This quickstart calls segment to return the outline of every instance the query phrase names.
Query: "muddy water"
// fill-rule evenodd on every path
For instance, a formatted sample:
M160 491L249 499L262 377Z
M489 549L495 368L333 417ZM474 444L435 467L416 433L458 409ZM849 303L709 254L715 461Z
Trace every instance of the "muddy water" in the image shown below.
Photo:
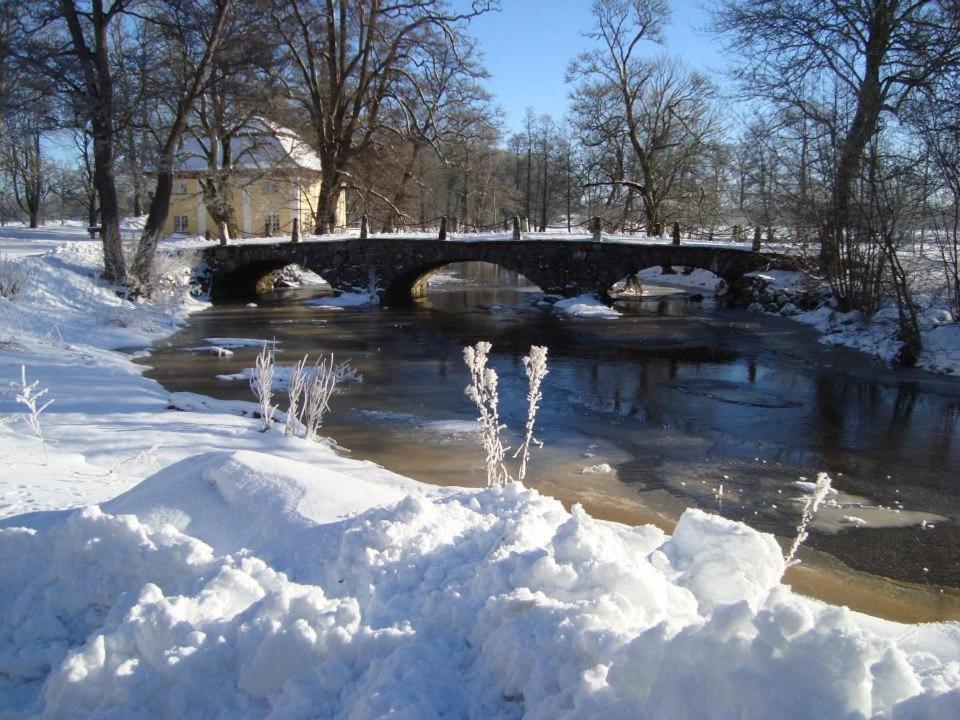
M617 304L624 316L617 320L563 318L542 305L540 293L520 278L487 265L451 266L413 307L331 310L303 305L305 299L328 293L323 289L284 291L257 298L258 308L226 303L194 316L187 328L153 350L150 375L172 390L188 390L220 398L251 399L246 383L216 379L251 366L256 349L247 347L223 358L188 351L212 337L275 338L282 343L278 362L292 363L306 353L335 352L361 369L365 381L337 399L325 430L354 455L430 483L482 486L484 474L469 401L462 395L467 378L461 355L463 345L485 338L494 344L492 363L500 375L503 418L514 430L523 427L525 381L520 359L531 343L549 346L551 359L537 431L545 447L535 453L527 483L568 503L581 502L596 516L633 523L654 522L669 529L686 506L703 507L784 537L791 536L799 514L804 481L813 481L818 471L830 472L839 491L834 504L821 512L809 542L809 567L789 575L798 590L883 616L907 620L960 618L960 534L955 520L960 514L958 419L960 412L960 381L919 372L879 368L857 353L818 345L810 330L797 323L726 309L667 288L647 288L645 298Z

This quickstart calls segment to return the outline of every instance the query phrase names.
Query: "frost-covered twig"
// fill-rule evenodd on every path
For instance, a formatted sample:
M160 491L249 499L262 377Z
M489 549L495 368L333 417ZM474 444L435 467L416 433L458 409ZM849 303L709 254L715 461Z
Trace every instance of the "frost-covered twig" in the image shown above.
M40 415L54 402L53 398L41 403L42 398L47 394L48 389L39 387L39 380L28 384L26 378L26 370L25 365L21 365L21 384L11 383L11 388L14 392L16 401L27 408L27 413L22 416L39 442L44 453L45 462L48 461L48 456L46 444L40 421Z
M107 472L108 477L114 475L123 467L130 464L135 464L140 465L155 458L160 450L163 446L163 442L156 442L149 448L141 451L132 456L118 460Z
M542 448L542 443L534 437L533 433L536 416L542 396L540 387L544 378L548 372L547 365L547 348L542 346L531 346L529 355L523 357L523 363L528 382L528 391L527 395L528 409L523 442L514 455L515 459L519 454L520 464L518 472L518 480L523 481L525 477L527 464L530 456L529 451L532 442Z
M814 517L820 505L827 497L831 489L831 480L827 473L819 473L811 495L807 499L802 514L800 523L797 527L797 534L785 559L785 567L790 567L798 563L796 555L801 545L808 537L808 528Z
M273 382L275 373L274 344L265 341L261 350L256 359L254 372L250 379L250 386L257 398L262 425L261 431L265 432L271 427L276 407L272 404L273 390Z
M299 411L301 400L306 390L307 378L306 366L309 358L306 354L303 359L294 365L289 381L288 396L289 400L284 431L286 436L296 436L300 424L299 419Z
M305 438L316 439L325 414L329 411L331 397L338 392L338 387L345 381L362 382L362 375L346 361L336 363L333 353L318 359L312 370L312 378L305 384L304 406L302 412L302 421L305 428Z
M507 449L503 445L500 432L502 428L499 418L498 376L494 369L486 367L489 352L492 346L489 342L482 341L473 346L464 347L464 359L470 373L470 383L465 389L465 394L476 404L479 414L478 421L481 426L482 443L486 454L487 487L502 487L512 480L504 464Z

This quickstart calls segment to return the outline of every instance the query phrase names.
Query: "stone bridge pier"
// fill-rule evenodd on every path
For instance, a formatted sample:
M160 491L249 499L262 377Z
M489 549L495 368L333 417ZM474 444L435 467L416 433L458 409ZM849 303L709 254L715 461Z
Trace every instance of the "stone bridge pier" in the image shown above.
M687 266L710 270L735 290L746 272L776 266L778 257L741 248L691 245L677 246L660 242L602 241L571 239L546 240L478 239L443 240L389 236L381 237L273 243L251 243L211 247L202 252L209 270L210 294L213 299L250 297L256 293L258 284L271 273L293 263L317 273L337 291L348 292L376 287L384 304L404 304L424 293L430 273L452 263L470 261L488 262L521 274L546 293L567 296L591 293L606 299L613 284L647 267L668 265Z

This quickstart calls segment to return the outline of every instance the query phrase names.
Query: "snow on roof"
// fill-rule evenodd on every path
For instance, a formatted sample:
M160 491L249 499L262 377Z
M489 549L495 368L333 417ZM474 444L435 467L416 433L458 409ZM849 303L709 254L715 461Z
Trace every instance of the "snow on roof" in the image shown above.
M317 172L321 171L321 162L317 153L293 131L261 118L255 118L249 127L239 133L231 139L233 166L237 168L256 170L279 169L299 169ZM206 170L210 141L205 138L190 137L184 140L174 168L174 172L197 172Z

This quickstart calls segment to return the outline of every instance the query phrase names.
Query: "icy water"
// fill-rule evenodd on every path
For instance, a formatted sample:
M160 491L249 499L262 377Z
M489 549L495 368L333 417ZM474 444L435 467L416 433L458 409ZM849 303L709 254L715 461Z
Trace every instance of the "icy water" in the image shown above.
M615 320L560 317L524 279L488 265L452 265L412 307L332 310L303 305L304 300L330 293L321 288L277 292L257 298L258 307L224 303L194 316L181 333L153 348L149 374L169 389L191 391L226 399L252 399L246 382L216 379L252 366L257 348L242 348L225 358L187 351L205 345L204 338L276 338L281 344L278 362L291 364L307 353L334 352L360 369L365 381L337 398L324 430L353 455L429 483L482 486L485 477L471 404L462 392L467 380L461 348L482 338L493 342L492 363L500 375L503 419L514 431L522 429L526 400L521 358L532 344L546 345L551 353L537 435L545 447L534 452L527 483L568 503L579 502L598 517L633 523L655 522L668 530L687 506L702 507L783 537L792 536L802 504L803 484L827 470L841 493L821 512L809 542L808 566L789 577L799 590L886 616L907 619L960 618L960 534L955 519L960 516L958 421L960 381L916 371L883 369L858 353L819 345L811 331L798 323L722 308L675 289L646 287L646 297L616 304L623 316Z

